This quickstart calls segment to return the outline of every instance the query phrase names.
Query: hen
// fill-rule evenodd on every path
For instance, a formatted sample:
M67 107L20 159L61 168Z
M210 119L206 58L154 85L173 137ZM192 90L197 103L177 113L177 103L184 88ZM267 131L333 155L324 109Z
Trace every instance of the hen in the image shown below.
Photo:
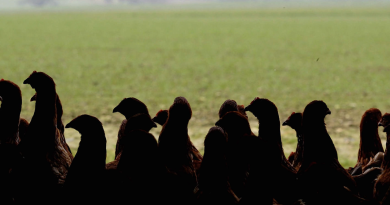
M360 127L360 142L358 154L358 158L357 162L362 165L362 169L364 173L365 168L372 158L379 152L384 152L381 140L378 133L378 124L382 117L381 111L375 108L371 108L364 113L361 120Z
M82 115L77 117L67 124L65 128L72 128L76 130L81 134L81 138L78 150L70 167L66 178L65 187L68 194L67 203L88 204L96 204L102 201L102 197L105 193L105 188L106 188L102 182L105 172L106 150L106 139L103 127L100 121L95 117L87 115Z
M168 118L161 131L158 142L159 142L159 154L161 161L168 171L167 176L165 178L167 187L163 190L165 198L164 202L172 204L188 204L193 202L193 191L197 183L197 176L192 157L192 144L188 135L188 123L192 116L192 112L189 102L183 97L177 97L169 109L169 113Z
M193 145L191 141L190 141L192 149L191 148L193 163L195 168L197 172L197 175L199 175L199 171L203 157L196 147ZM168 110L160 110L152 120L162 126L165 124L168 118Z
M57 118L56 103L57 97L56 90L56 86L52 78L43 72L34 72L24 81L24 84L29 84L36 90L37 96L35 111L23 141L19 145L21 151L24 157L24 163L20 165L17 172L19 185L20 189L17 197L18 203L29 203L51 204L55 202L60 198L62 189L71 160L68 153L61 142L61 134L57 127Z
M12 187L13 183L11 177L11 172L15 165L21 157L18 153L17 146L20 141L19 123L21 119L20 115L22 104L22 97L20 89L16 84L10 81L1 79L0 82L0 101L2 101L0 109L0 204L9 204L13 203L14 197Z
M294 111L282 125L284 126L288 126L295 130L296 132L296 136L298 141L296 150L292 157L293 157L292 163L293 167L298 171L302 162L303 150L303 145L302 126L302 113L295 113Z
M261 98L256 98L244 109L253 113L257 118L259 122L259 133L258 137L262 139L267 146L267 153L270 157L271 164L267 165L273 170L272 174L272 178L274 178L273 187L273 196L279 204L292 204L299 199L295 187L297 186L296 177L296 170L285 157L282 144L280 130L280 123L278 110L274 103L273 103L267 99Z
M123 148L121 144L122 144L122 140L124 133L125 127L128 119L136 114L142 114L140 113L146 114L150 117L148 109L146 105L142 102L136 98L132 97L128 97L130 98L125 98L113 109L113 113L119 112L120 113L125 116L126 119L122 121L122 123L119 130L115 153L115 159L117 158Z
M305 202L315 204L351 204L351 194L357 194L356 183L352 177L339 163L336 149L327 131L324 121L325 116L332 113L323 101L313 101L307 105L303 113L302 128L303 129L304 145L303 161L298 173L299 186L301 189L301 193Z
M271 181L270 174L272 170L264 167L269 163L269 159L265 151L264 143L252 133L248 120L246 117L237 111L233 111L225 114L215 125L222 127L228 135L228 141L227 156L229 180L233 190L241 199L240 204L272 204L272 196L270 190Z
M73 155L70 148L67 143L65 138L64 131L64 126L62 120L63 113L63 109L61 101L57 93L56 107L57 115L57 127L59 130L61 134L61 141L63 145L66 149L70 158L73 159ZM30 100L31 102L36 101L36 99L37 95L35 94Z
M129 122L126 127L125 135L123 140L124 146L116 171L111 173L112 176L110 181L113 186L111 186L120 188L115 190L116 199L113 200L114 204L125 204L134 203L135 199L138 199L137 204L158 204L161 199L160 193L162 188L161 180L163 172L163 169L158 160L157 149L157 142L153 135L143 130L135 130L129 127Z
M218 127L212 127L207 134L204 142L205 150L204 158L200 170L198 186L195 192L196 198L196 204L203 205L227 204L225 205L237 204L239 200L237 196L234 193L230 186L228 174L227 169L226 152L227 146L227 137L222 128Z
M126 140L126 136L125 131L129 132L132 130L142 130L146 132L149 132L153 127L157 127L157 125L153 122L148 114L147 114L141 113L143 114L137 114L130 118L126 120L125 127L121 136L121 140L117 143L117 146L119 153L115 160L111 162L106 164L106 169L116 169L121 157L121 152L122 152L125 145L124 142Z

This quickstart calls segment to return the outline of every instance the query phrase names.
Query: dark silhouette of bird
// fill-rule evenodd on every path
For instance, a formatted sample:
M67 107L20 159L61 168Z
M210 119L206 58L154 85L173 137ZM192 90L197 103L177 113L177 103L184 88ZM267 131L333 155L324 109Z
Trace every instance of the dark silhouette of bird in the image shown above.
M61 142L61 134L57 127L57 116L56 103L57 97L56 90L56 86L53 79L45 73L34 71L24 82L24 84L29 84L36 90L37 96L34 114L31 121L24 138L18 146L24 158L24 162L14 171L18 178L16 183L19 187L16 199L18 203L30 203L51 204L57 202L61 196L67 172L72 160L69 156L67 151Z
M14 201L14 193L17 189L13 189L13 182L11 173L16 164L20 159L21 157L18 153L17 145L19 144L20 140L20 135L19 126L21 118L20 119L20 114L22 106L22 95L19 86L12 82L7 80L1 79L0 82L0 99L1 103L0 112L0 204L12 204Z
M169 109L169 113L168 118L162 129L158 140L159 148L158 148L161 161L168 171L165 178L166 182L166 187L163 189L165 198L163 201L172 204L186 204L193 203L194 198L193 191L197 184L197 177L196 170L193 163L192 144L188 135L188 124L192 116L192 112L191 107L187 100L183 97L177 97Z
M199 171L203 158L203 157L196 147L195 147L191 141L189 141L191 144L191 148L193 163L195 169L197 173L197 175L199 175ZM168 118L168 110L160 110L152 120L162 126L165 124Z
M152 120L161 126L163 126L168 118L168 110L160 110L156 115L156 116L152 118Z
M270 168L273 169L272 176L274 179L272 187L273 191L273 196L278 203L285 204L293 204L299 199L298 194L295 188L297 186L296 175L296 170L285 157L282 144L280 130L280 123L278 110L275 104L268 99L260 98L256 98L244 109L253 113L257 118L259 122L259 133L258 137L262 139L267 145L267 152L271 159L271 164L269 164Z
M120 145L121 143L122 137L124 134L124 130L128 119L135 115L136 114L146 114L150 117L148 109L146 105L141 101L136 98L132 97L128 97L130 98L125 98L113 109L113 113L119 112L120 113L125 116L126 119L122 121L122 123L119 130L115 153L115 159L117 158L120 153L122 149Z
M222 118L227 112L234 111L238 111L238 105L237 105L236 101L228 99L229 100L223 101L225 102L221 105L218 115L219 113L219 118Z
M221 127L212 127L209 131L205 138L204 144L205 148L205 152L200 171L198 183L198 186L195 192L196 200L196 204L208 205L221 204L238 204L239 199L232 190L229 182L227 162L226 158L227 144L227 136Z
M153 135L143 130L134 130L130 127L126 127L124 142L124 147L116 170L117 174L111 178L115 179L110 181L114 187L118 187L115 191L117 198L116 200L119 204L134 203L137 198L137 204L155 204L161 202L161 191L165 186L160 182L164 173L164 169L159 162L158 157L157 142Z
M106 188L104 185L106 154L106 139L104 130L101 122L95 117L88 115L82 115L77 117L67 124L65 128L72 128L76 130L81 134L81 138L77 153L76 154L68 171L65 183L67 203L85 204L103 202Z
M241 199L239 204L272 204L273 200L271 189L271 174L273 170L269 169L270 159L265 146L266 144L259 138L254 135L251 130L248 119L238 111L233 111L225 114L220 120L216 122L216 125L224 129L228 136L227 152L228 174L230 184L235 194Z
M148 114L140 113L141 114L136 114L128 119L127 119L123 129L123 135L122 133L121 138L117 143L117 147L116 147L119 153L115 159L111 162L106 164L106 169L116 169L121 157L121 152L122 152L125 145L124 142L126 139L125 130L127 129L129 133L132 130L142 130L146 132L148 132L153 128L158 126L152 121L152 120Z
M378 152L384 152L382 144L378 132L378 124L382 117L381 111L375 108L369 109L363 114L360 125L360 142L358 154L358 158L357 162L362 165L363 169Z
M294 111L282 125L284 126L288 126L295 130L296 132L297 141L298 141L296 150L292 156L293 159L292 162L293 167L298 171L302 162L303 150L303 145L302 126L302 113L295 113Z
M321 204L351 204L351 195L358 195L357 190L356 183L352 177L339 163L336 149L327 131L324 121L325 116L332 113L323 101L313 101L307 105L303 113L302 128L303 129L304 145L303 161L298 173L298 178L299 186L303 199L306 203Z
M65 128L63 122L62 123L63 109L62 104L60 99L57 93L56 107L57 113L57 127L59 130L61 134L61 141L63 145L66 149L70 158L73 159L73 155L69 146L66 141L64 131ZM37 95L35 93L34 96L31 97L30 102L36 101L36 99Z

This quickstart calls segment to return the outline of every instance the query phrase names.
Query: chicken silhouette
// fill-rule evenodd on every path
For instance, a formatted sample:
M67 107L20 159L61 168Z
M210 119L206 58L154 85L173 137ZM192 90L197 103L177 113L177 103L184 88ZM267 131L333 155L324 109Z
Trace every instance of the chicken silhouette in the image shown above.
M95 117L88 115L82 115L77 117L67 124L65 128L72 128L76 130L81 134L81 138L77 153L76 154L69 169L66 179L65 185L67 196L67 203L86 204L93 204L101 202L105 193L105 188L106 188L102 182L105 176L106 146L106 139L104 130L101 122Z
M15 170L18 180L15 182L20 188L15 199L20 204L30 203L51 204L57 201L61 196L67 172L72 160L61 142L61 134L57 127L57 116L56 103L57 97L56 90L56 86L53 79L45 73L34 71L24 82L24 84L29 84L36 90L37 96L34 114L31 121L24 138L18 146L22 153L25 161Z
M14 192L17 191L17 187L13 188L13 182L11 173L16 164L21 158L18 152L17 146L20 141L20 136L19 125L21 120L20 115L21 110L22 106L22 97L21 92L19 86L12 82L7 80L1 79L0 82L0 101L2 101L0 109L0 204L12 204L14 201Z
M257 97L244 109L253 113L257 118L259 122L259 133L258 137L263 140L266 145L267 143L267 152L271 159L270 169L273 169L272 176L274 179L272 186L273 192L273 196L278 203L285 204L292 204L299 199L295 187L297 186L296 175L296 170L285 157L282 144L280 130L280 121L277 107L274 103L267 99Z
M197 174L193 163L192 144L188 135L188 123L192 116L192 112L189 102L183 97L177 97L169 109L169 113L168 118L161 131L158 141L159 147L158 149L161 162L166 168L168 172L165 178L166 182L166 186L164 192L165 199L162 201L172 204L192 204L194 199L193 191L197 184Z
M295 130L296 132L297 139L298 141L296 150L294 154L293 155L293 160L292 164L295 169L298 170L299 170L300 167L302 162L303 152L303 144L302 125L302 113L296 113L294 111L282 125L284 126L288 126Z
M228 172L226 157L227 145L227 137L225 133L222 128L218 127L212 127L207 134L204 143L205 147L205 151L204 158L200 170L198 186L195 193L196 197L196 204L208 205L221 204L238 204L239 199L234 193L230 186Z

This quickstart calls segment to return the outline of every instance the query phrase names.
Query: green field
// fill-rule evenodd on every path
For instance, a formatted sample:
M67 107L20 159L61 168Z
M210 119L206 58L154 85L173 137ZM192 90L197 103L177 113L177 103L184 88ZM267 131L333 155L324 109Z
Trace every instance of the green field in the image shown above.
M390 13L389 8L298 9L213 10L80 12L8 13L0 14L0 78L9 79L20 85L24 98L22 116L31 120L35 104L28 101L35 91L21 82L34 70L46 72L54 78L64 107L64 124L82 113L97 116L103 123L108 141L108 161L113 160L113 152L120 123L124 118L121 114L112 114L112 109L125 97L134 96L147 104L152 116L160 109L168 109L176 96L185 96L192 105L193 117L189 124L190 135L194 143L201 149L205 134L218 118L219 106L227 99L235 99L238 103L248 105L255 96L268 98L278 106L281 121L285 120L291 112L303 111L306 104L315 99L324 100L333 113L326 120L328 130L338 150L340 161L344 166L352 166L356 162L359 140L359 124L361 116L366 109L377 106L384 113L390 110ZM295 133L289 128L281 127L285 153L295 150L296 142ZM66 130L66 138L73 150L77 150L79 135L75 130ZM252 128L257 133L257 123L253 115L249 114ZM157 138L161 127L152 131ZM386 142L381 127L380 134Z

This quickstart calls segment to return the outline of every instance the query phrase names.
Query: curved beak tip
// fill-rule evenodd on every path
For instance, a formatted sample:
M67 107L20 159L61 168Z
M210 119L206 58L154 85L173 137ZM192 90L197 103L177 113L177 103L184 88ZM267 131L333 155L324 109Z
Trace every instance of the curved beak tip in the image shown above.
M251 106L246 106L244 109L244 111L249 111L249 107Z
M25 80L24 80L23 84L29 84L28 79L27 79Z
M282 123L282 126L287 126L288 125L287 121L286 121Z
M71 128L70 124L68 124L64 127L67 128Z
M113 113L119 112L118 111L117 107L113 109Z
M329 110L325 113L330 115L331 113L331 111Z

